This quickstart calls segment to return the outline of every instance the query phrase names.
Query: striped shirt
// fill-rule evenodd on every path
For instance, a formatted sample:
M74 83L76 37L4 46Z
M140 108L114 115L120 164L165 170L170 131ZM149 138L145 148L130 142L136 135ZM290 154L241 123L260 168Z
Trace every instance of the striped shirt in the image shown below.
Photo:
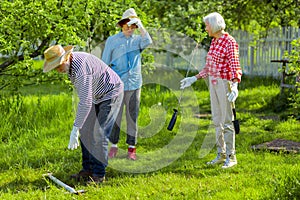
M117 74L101 60L95 56L84 52L73 52L71 55L71 62L70 69L68 75L72 83L76 89L78 94L79 100L74 126L81 128L85 121L92 107L93 103L96 104L113 98L119 95L123 90L123 84L121 80Z
M234 38L227 33L226 32L223 36L217 39L213 37L210 47L206 60L206 64L204 68L199 73L201 77L208 75L217 78L225 79L230 81L237 78L239 83L241 81L242 71L240 67L239 56L239 48L237 43Z

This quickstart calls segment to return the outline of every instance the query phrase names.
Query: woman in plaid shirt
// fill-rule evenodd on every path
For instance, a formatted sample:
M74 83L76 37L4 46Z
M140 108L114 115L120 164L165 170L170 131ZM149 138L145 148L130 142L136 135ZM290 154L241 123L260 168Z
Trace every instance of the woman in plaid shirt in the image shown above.
M181 89L188 87L198 79L204 78L208 77L212 115L213 122L215 127L216 133L217 157L208 163L210 165L224 163L223 168L228 168L237 164L235 148L235 133L233 123L233 115L231 102L234 102L238 96L238 84L241 80L242 72L239 61L239 52L238 45L234 38L226 32L224 30L226 26L224 19L219 13L214 12L204 17L203 20L206 26L206 30L209 36L213 38L206 59L206 65L197 75L181 80ZM229 90L228 85L230 85L231 93Z

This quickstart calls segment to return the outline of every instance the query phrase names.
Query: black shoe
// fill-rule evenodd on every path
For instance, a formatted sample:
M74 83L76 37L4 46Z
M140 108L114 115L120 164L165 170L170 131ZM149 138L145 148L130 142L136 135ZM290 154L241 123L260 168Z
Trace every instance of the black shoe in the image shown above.
M71 179L75 179L76 181L80 181L80 179L82 179L86 180L90 177L92 176L92 172L90 171L81 170L80 172L76 174L72 174L70 177Z

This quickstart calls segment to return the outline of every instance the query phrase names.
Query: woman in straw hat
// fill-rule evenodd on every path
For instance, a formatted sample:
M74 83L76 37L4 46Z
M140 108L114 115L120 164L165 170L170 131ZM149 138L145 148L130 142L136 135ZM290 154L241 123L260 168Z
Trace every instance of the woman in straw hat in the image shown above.
M83 52L73 52L73 46L62 47L61 45L53 45L44 52L45 61L43 71L47 72L54 69L61 73L67 73L69 78L74 85L79 97L79 101L76 114L76 118L70 136L68 148L72 150L76 149L79 145L79 131L80 133L80 143L82 151L82 165L83 169L77 174L70 176L78 180L82 178L90 182L100 183L104 181L105 177L106 169L108 162L108 139L110 135L118 113L123 97L123 83L117 74L100 59L90 54Z
M132 160L136 160L136 149L138 128L137 121L139 112L141 88L142 84L141 63L141 52L153 42L149 34L143 26L134 9L131 8L126 10L116 25L122 29L119 33L109 37L106 42L102 58L102 60L112 68L120 77L124 83L124 96L117 121L113 129L110 139L112 145L109 154L109 158L112 158L116 156L118 150L117 143L119 142L120 128L123 110L124 105L126 108L127 136L126 142L128 145L128 158ZM140 35L134 33L137 28L139 29Z

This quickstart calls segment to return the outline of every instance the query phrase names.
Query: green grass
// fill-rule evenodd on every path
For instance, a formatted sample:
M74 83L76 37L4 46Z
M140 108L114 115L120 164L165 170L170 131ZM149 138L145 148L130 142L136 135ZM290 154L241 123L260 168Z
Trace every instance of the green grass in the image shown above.
M299 121L289 117L289 111L278 112L274 110L280 90L278 80L259 77L245 77L240 86L240 95L236 103L238 115L241 125L241 133L236 136L236 144L238 165L230 169L222 170L220 166L206 166L206 162L214 158L216 151L215 147L209 145L214 133L211 127L211 121L208 91L204 82L199 81L191 88L184 92L176 125L172 132L166 129L174 108L178 108L177 98L180 91L171 91L166 88L151 84L144 86L142 92L141 111L139 121L138 160L133 162L126 159L125 134L122 130L120 146L121 150L119 156L111 161L107 170L107 182L101 185L86 186L82 183L77 183L69 179L69 175L78 172L81 168L81 153L80 149L73 151L67 149L69 136L74 118L73 93L63 85L45 85L37 87L23 88L20 95L2 97L0 103L0 136L1 140L0 151L0 199L156 199L286 199L300 199L300 158L299 154L273 153L266 151L253 151L250 146L280 138L300 142L299 134L300 126ZM73 195L42 176L48 172L52 172L58 178L77 189L83 189L87 192L79 196ZM193 114L205 114L200 119Z

